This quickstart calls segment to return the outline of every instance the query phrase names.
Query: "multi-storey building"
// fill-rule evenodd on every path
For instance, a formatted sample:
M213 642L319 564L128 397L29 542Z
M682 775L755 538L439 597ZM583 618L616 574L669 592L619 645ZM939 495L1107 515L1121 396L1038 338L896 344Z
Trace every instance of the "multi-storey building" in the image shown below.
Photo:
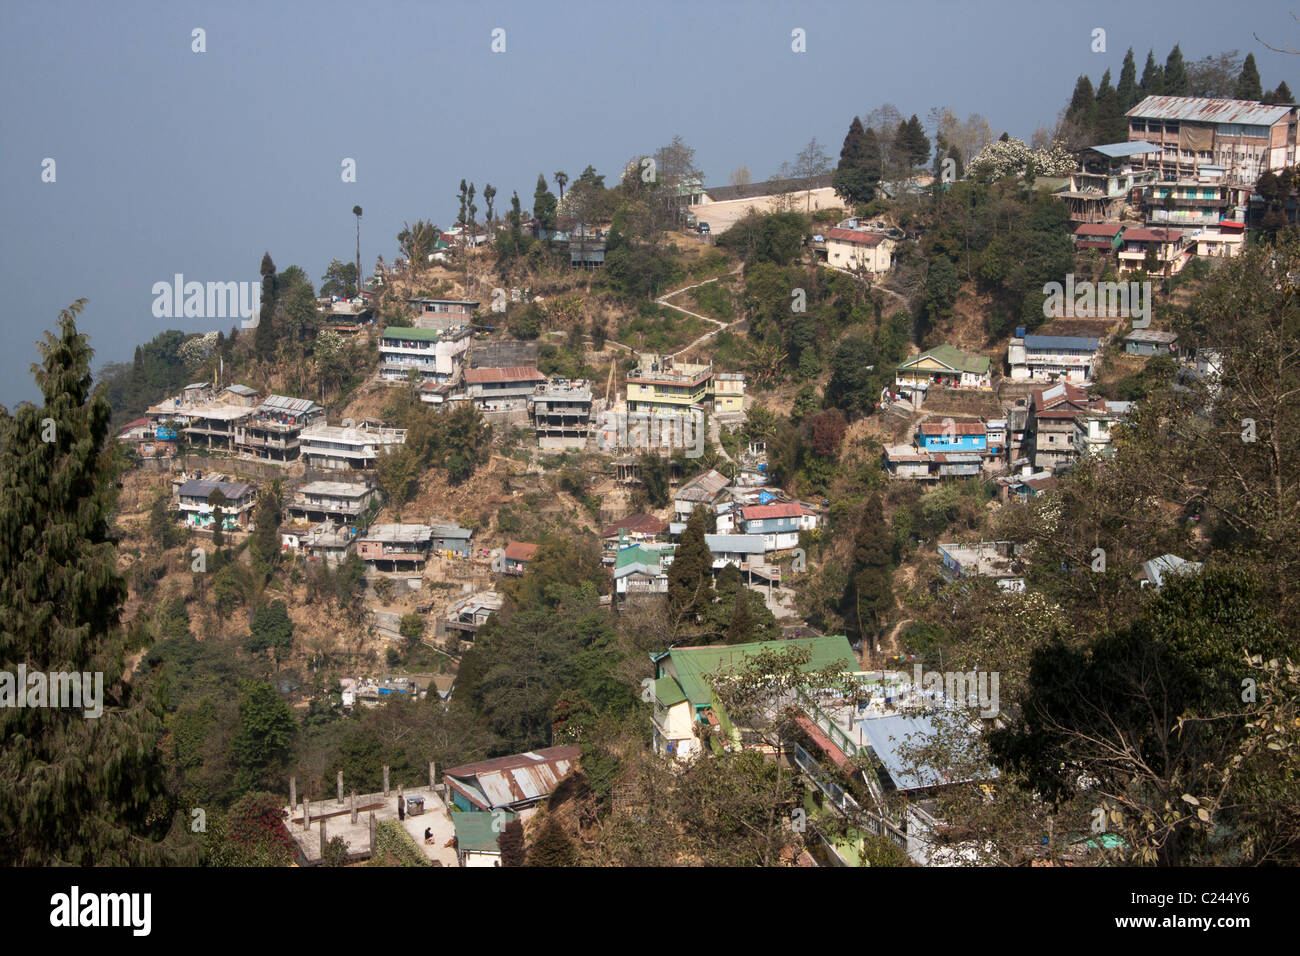
M384 328L379 343L381 381L398 383L405 381L411 370L416 370L425 382L445 383L455 381L460 375L463 357L469 347L472 335L468 326L457 326L445 329L433 329L390 327Z
M627 377L627 407L631 412L685 411L698 406L711 405L715 412L733 414L743 411L744 391L744 377L738 373L715 374L712 363L698 364L678 362L672 357L646 353L638 356L638 367Z
M328 520L344 523L352 523L365 512L377 495L377 491L367 484L332 481L313 481L301 487L293 496L287 509L290 517L305 522L316 522Z
M1090 380L1100 343L1097 337L1032 334L1026 334L1025 328L1017 328L1008 345L1008 363L1010 367L1010 376L1013 381L1049 381L1062 376L1069 382L1082 383Z
M335 470L342 470L371 468L380 454L386 454L405 442L406 429L372 427L366 422L361 427L317 425L304 428L300 437L300 452L308 467Z
M314 401L271 394L251 414L236 425L235 441L240 451L256 458L274 462L287 462L299 458L301 433L304 427L324 421L324 409Z
M1162 152L1145 157L1148 165L1157 166L1162 180L1171 181L1197 178L1204 167L1222 167L1225 183L1233 190L1232 205L1245 205L1256 181L1264 171L1277 172L1296 163L1297 105L1268 105L1253 101L1150 95L1128 111L1129 139L1159 146Z
M215 480L190 479L182 482L176 492L175 507L188 527L211 530L215 519L215 511L219 508L223 516L222 525L223 530L246 530L255 501L256 492L254 486L246 483ZM213 495L219 491L225 500L213 501Z
M590 383L585 380L572 380L557 378L536 386L528 400L528 410L534 426L539 447L546 448L580 446L585 445L591 433L593 398Z
M1066 203L1070 211L1070 219L1077 223L1099 223L1118 218L1125 206L1134 200L1136 192L1155 180L1158 172L1144 166L1146 156L1160 153L1161 147L1145 142L1138 141L1095 146L1082 152L1079 170L1070 174L1069 186L1053 194Z
M1133 228L1125 231L1118 254L1118 267L1120 275L1139 270L1145 270L1151 273L1168 277L1179 274L1194 255L1194 246L1188 244L1182 231L1170 228L1152 229ZM1154 268L1150 267L1154 259Z

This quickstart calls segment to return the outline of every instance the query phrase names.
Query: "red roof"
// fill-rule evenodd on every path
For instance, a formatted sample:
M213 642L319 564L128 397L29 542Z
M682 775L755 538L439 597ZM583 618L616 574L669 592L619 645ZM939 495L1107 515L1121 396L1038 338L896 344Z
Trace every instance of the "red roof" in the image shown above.
M1166 229L1162 230L1156 229L1135 228L1125 232L1123 237L1125 241L1146 241L1173 242L1181 239L1181 233L1173 230Z
M546 381L546 376L540 373L536 367L514 366L497 368L473 368L465 370L465 379L468 384L476 384L488 382L515 382Z
M538 545L531 543L512 541L507 544L505 549L504 556L507 560L526 562L532 559L537 549Z
M827 239L843 241L871 246L879 245L885 237L877 234L839 228L831 228L827 234Z
M1075 231L1075 235L1096 235L1113 237L1117 235L1125 228L1126 224L1122 223L1085 223L1078 226Z
M744 520L760 520L772 518L797 517L801 515L813 513L801 505L793 502L747 506L742 509L742 516Z
M646 514L640 514L627 517L606 527L603 532L603 537L616 537L624 531L630 534L653 535L661 534L665 526L662 520L652 515Z
M1219 224L1220 228L1225 227L1244 229L1245 227L1245 223L1241 222L1225 220L1221 220Z
M986 435L986 427L983 423L951 422L946 429L942 423L935 423L931 422L920 425L920 430L923 435L941 435L947 432L956 435Z
M147 417L142 417L129 422L123 426L123 430L149 425L151 420Z

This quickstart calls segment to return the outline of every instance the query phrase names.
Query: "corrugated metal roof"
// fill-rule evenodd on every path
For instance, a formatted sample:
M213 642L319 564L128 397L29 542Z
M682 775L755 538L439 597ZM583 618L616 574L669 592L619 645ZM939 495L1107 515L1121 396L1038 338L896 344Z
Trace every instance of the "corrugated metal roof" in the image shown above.
M831 228L827 234L827 241L842 241L870 246L879 245L886 237L882 235L868 232L838 228Z
M746 534L705 534L705 543L712 553L720 553L765 554L764 536L760 535Z
M811 512L799 503L787 502L774 504L747 506L741 509L743 520L761 520L775 518L797 517Z
M920 355L905 361L896 367L900 370L909 368L927 358L932 358L953 369L982 375L990 370L991 360L986 356L967 353L953 346L944 344L928 350Z
M274 394L269 396L259 405L259 410L274 413L287 413L300 414L320 410L321 406L311 400Z
M1099 339L1091 337L1051 336L1034 335L1025 335L1024 344L1027 349L1077 349L1089 351L1094 351L1098 348Z
M983 423L951 422L947 425L937 422L926 422L919 427L922 435L941 435L948 433L955 435L986 435L986 427Z
M243 497L252 490L251 484L233 482L191 479L185 482L179 490L178 494L182 496L208 498L214 490L220 489L223 495L229 500L234 501Z
M506 808L517 804L535 801L550 794L577 764L581 751L577 746L558 746L489 760L449 769L443 774L450 786L467 785L484 799L484 809ZM475 793L464 794L473 801Z
M525 562L531 560L537 550L538 544L512 541L507 544L504 553L504 557L509 560Z
M859 726L876 756L881 762L900 791L964 782L968 777L955 778L944 768L922 763L915 758L914 751L930 742L939 733L935 723L929 716L892 715L861 720ZM998 776L996 769L990 767L987 776Z
M712 469L683 484L675 496L675 500L709 500L721 493L729 484L729 480L723 475Z
M1168 96L1148 96L1127 112L1126 116L1135 118L1180 120L1193 122L1262 125L1270 126L1287 116L1291 110L1289 106L1266 105L1255 101Z
M846 638L841 635L743 644L738 645L674 648L662 655L651 657L658 663L666 659L670 660L678 683L683 691L696 707L706 707L712 703L712 692L707 676L724 669L733 669L743 665L747 659L763 651L781 652L796 647L807 649L810 653L810 661L801 668L805 673L838 664L847 672L857 671L860 665Z
M466 369L464 375L467 384L476 384L488 382L529 382L546 381L546 376L539 372L537 367L517 366L494 368L474 368Z
M1127 156L1162 152L1162 147L1142 141L1132 141L1123 143L1105 144L1091 147L1092 150L1110 158L1119 158Z

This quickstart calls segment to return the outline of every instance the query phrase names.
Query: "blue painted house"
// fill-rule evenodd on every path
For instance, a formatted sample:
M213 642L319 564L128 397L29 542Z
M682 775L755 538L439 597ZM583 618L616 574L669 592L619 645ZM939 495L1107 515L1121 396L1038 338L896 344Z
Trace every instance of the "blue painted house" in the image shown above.
M987 450L987 429L983 423L957 422L948 420L944 422L928 422L921 425L918 432L917 446L920 450L930 452L969 452L982 453Z

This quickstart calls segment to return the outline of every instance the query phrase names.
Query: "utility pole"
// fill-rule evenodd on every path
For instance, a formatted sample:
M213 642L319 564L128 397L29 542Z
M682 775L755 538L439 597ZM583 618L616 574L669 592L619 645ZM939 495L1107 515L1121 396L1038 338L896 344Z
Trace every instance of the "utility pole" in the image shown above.
M359 240L359 229L360 219L362 215L362 208L358 205L354 205L352 212L356 219L356 256L357 278L357 294L360 295L362 288L362 279L361 262Z

